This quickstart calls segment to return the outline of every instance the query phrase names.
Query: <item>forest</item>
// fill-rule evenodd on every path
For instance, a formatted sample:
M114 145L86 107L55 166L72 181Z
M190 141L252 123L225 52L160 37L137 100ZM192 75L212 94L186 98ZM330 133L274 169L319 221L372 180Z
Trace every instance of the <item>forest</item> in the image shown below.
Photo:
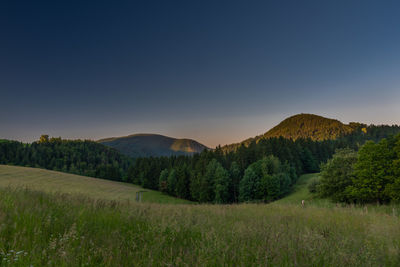
M316 141L309 138L297 138L296 140L278 137L255 139L248 143L242 143L234 149L227 149L219 146L212 150L206 150L192 156L146 157L134 159L124 155L114 149L89 140L66 140L42 135L39 140L29 144L13 141L1 140L0 145L0 164L7 164L42 168L88 176L132 183L151 189L158 190L166 194L183 199L204 203L269 202L280 198L290 193L293 185L300 174L319 172L321 164L323 173L331 162L336 159L337 155L331 159L337 149L350 149L357 152L361 146L360 154L372 144L363 145L367 140L378 141L399 132L399 126L367 126L358 124L352 126L356 130L351 133L334 140L328 140ZM361 201L386 201L394 197L366 197ZM355 201L353 192L353 198L337 198L338 201ZM380 141L392 144L394 141ZM395 189L397 185L392 184L391 188ZM320 193L327 197L326 193Z
M128 167L133 163L132 159L119 153L118 151L95 142L87 140L66 140L59 138L51 138L47 135L42 135L40 139L30 144L25 144L20 142L3 140L0 143L0 164L6 164L41 168L100 178L121 181L126 180L126 175Z
M399 126L380 126L357 124L351 125L356 130L349 134L334 140L313 141L309 138L299 138L295 140L279 137L254 139L248 144L243 143L235 149L226 149L226 147L219 147L211 151L204 151L191 157L178 157L138 158L128 171L128 180L147 188L155 189L176 197L200 202L223 203L252 202L267 202L278 199L289 193L298 176L302 174L320 171L320 165L328 161L333 155L337 149L346 148L357 150L368 140L380 140L399 132Z

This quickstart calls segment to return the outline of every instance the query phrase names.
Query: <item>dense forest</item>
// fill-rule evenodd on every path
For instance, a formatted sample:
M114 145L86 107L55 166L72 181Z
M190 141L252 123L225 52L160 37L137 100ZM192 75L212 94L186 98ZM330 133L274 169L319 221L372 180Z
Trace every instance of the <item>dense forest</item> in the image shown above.
M298 139L305 139L309 138L315 141L335 140L342 139L346 141L353 141L352 144L356 145L365 142L365 140L371 140L378 141L383 138L400 133L400 126L395 125L391 126L385 125L368 125L360 123L352 122L347 125L337 120L325 118L317 115L309 114L299 114L286 119L264 134L246 140L240 143L223 146L223 151L233 151L243 144L246 146L253 142L258 142L263 139L275 137L282 137L295 140Z
M393 201L397 202L400 201L400 134L395 137L391 137L383 139L379 142L369 141L362 146L358 152L351 149L344 149L338 150L328 162L322 165L321 178L320 182L312 186L316 187L313 190L323 197L331 198L333 201L353 203L369 203L373 202L386 203Z
M30 144L25 144L14 141L0 140L0 164L11 164L15 165L37 167L83 175L133 183L150 189L159 190L167 194L181 198L200 202L221 203L233 203L251 201L258 201L268 202L279 198L289 193L298 176L302 174L320 171L320 165L328 161L334 154L337 149L350 149L357 151L367 140L378 141L384 138L389 138L400 131L400 126L368 126L355 123L351 125L354 130L349 134L333 140L316 141L309 138L288 139L283 137L261 138L253 139L249 142L244 142L232 149L220 146L213 150L207 150L191 156L147 157L133 159L126 156L114 149L92 141L72 140L64 140L60 138L50 138L45 134L37 141ZM373 200L386 201L394 197L369 198L362 201L369 201ZM346 201L355 200L354 193L352 198L338 198L339 201ZM363 149L371 144L367 143L359 153L363 153ZM323 165L323 173L328 165ZM395 184L390 186L395 189Z
M282 136L286 138L298 139L299 138L305 138L309 137L313 140L317 140L319 141L323 140L336 139L345 135L352 133L355 129L350 125L346 125L339 121L334 119L330 119L320 116L312 114L299 114L294 116L293 116L286 119L263 135L263 137L275 137Z
M326 161L333 154L339 143L332 141L316 142L309 139L299 139L295 141L281 137L264 139L257 143L253 142L248 146L243 145L233 152L225 153L220 146L212 151L205 151L191 157L179 156L181 157L138 158L133 166L128 170L128 179L135 184L139 184L144 187L162 191L168 194L182 198L202 202L229 203L247 201L269 201L277 199L288 193L300 173L318 172L320 163Z
M42 135L39 141L34 142L30 144L24 144L20 142L3 140L0 143L0 164L8 164L31 167L36 167L65 172L82 175L113 180L120 181L126 181L126 175L128 167L133 163L133 160L121 154L117 151L92 141L72 140L64 140L60 138L50 138L46 135Z
M234 150L229 150L219 147L211 151L205 151L190 157L162 157L138 158L128 171L128 180L144 187L162 191L173 196L201 202L227 203L247 201L269 201L277 199L288 193L299 175L305 173L318 172L321 164L329 160L337 149L346 148L357 150L368 140L379 140L400 132L400 126L368 126L360 124L352 124L355 129L352 133L335 140L314 141L310 139L299 138L294 140L281 137L256 139L247 144L243 143Z

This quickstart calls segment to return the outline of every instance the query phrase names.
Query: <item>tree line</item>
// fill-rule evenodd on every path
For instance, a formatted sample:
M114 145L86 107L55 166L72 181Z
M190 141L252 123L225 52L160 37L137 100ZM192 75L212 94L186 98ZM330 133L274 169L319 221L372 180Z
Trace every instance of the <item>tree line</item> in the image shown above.
M400 128L396 126L367 126L358 124L351 127L359 129L350 134L335 140L314 141L309 138L300 138L295 140L278 137L255 139L237 146L233 149L220 146L213 150L206 150L201 153L190 156L150 157L132 159L111 148L89 140L66 140L59 138L50 138L45 134L39 140L29 144L14 141L0 140L0 164L10 164L23 166L36 167L113 180L133 183L150 189L159 190L167 194L181 198L200 202L221 203L234 203L248 201L261 201L268 202L282 197L290 191L298 176L304 173L320 172L320 164L330 159L337 149L348 148L356 151L368 140L378 140L399 132Z
M190 156L155 157L145 158L137 158L134 164L128 169L128 180L143 187L161 191L172 196L200 202L231 203L247 201L270 201L280 198L290 191L298 176L302 174L320 171L320 164L330 159L337 149L346 148L357 150L368 140L378 140L400 132L400 126L377 126L352 123L351 127L355 129L352 133L334 140L313 141L309 138L300 138L295 140L278 137L255 139L248 141L236 146L221 147Z
M369 203L376 202L381 203L396 202L400 201L400 134L395 137L384 138L378 142L370 141L366 142L357 152L351 149L343 149L337 150L333 157L327 163L322 165L321 178L319 183L313 185L314 191L323 197L331 198L335 202L360 203Z
M280 137L264 139L254 142L247 146L241 145L236 151L224 152L222 148L218 147L214 150L206 150L201 153L190 156L157 157L137 158L134 164L128 169L128 180L143 187L161 191L172 196L200 202L223 203L230 203L250 201L262 201L267 202L278 199L289 193L299 174L319 171L319 164L331 157L337 147L343 145L339 142L331 141L316 142L309 139L301 139L293 140Z
M40 139L30 144L25 144L20 142L3 140L0 144L0 164L9 164L30 167L36 167L76 174L119 181L126 181L128 167L133 163L132 159L119 153L118 151L95 142L86 140L66 140L59 138L49 138L48 135L42 135Z

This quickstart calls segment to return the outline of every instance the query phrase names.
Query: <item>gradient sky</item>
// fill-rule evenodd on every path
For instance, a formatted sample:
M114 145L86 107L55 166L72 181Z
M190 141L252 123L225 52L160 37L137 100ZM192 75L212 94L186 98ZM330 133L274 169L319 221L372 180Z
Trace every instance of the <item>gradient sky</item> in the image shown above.
M312 113L338 119L346 123L353 121L378 124L400 124L400 1L297 1L148 1L0 1L0 138L28 141L37 140L42 133L65 138L95 139L139 133L158 133L175 137L193 138L211 147L239 141L263 133L288 116L300 113Z

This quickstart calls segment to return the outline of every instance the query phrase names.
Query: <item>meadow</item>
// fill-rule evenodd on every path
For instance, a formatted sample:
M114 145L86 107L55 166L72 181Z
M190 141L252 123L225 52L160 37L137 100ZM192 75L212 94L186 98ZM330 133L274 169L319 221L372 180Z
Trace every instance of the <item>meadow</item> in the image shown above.
M387 208L379 207L368 209L352 206L337 206L332 203L320 202L304 190L309 181L318 177L314 174L301 177L294 193L282 200L267 204L213 205L138 203L132 201L103 199L73 193L47 192L15 186L11 187L0 187L0 266L7 266L350 266L400 266L400 222L398 216L384 212ZM306 199L306 206L301 208L301 199Z
M82 194L85 196L97 199L129 201L135 201L137 191L144 191L142 198L142 202L163 203L191 203L189 201L172 197L153 190L144 189L138 186L128 183L119 182L96 178L71 174L43 169L4 165L0 165L0 187L21 188L25 188L51 193L59 192L60 193Z

